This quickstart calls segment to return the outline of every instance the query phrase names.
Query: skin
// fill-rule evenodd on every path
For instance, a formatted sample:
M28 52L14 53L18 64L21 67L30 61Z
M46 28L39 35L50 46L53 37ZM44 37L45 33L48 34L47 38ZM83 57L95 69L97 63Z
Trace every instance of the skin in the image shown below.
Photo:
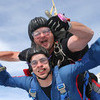
M34 73L37 77L37 79L40 85L40 86L45 87L49 86L52 82L52 73L50 74L49 75L45 80L42 80L38 78L38 77L43 78L45 78L48 74L50 70L49 62L48 62L45 64L43 64L38 61L38 63L36 67L34 68L33 66L32 69ZM34 54L36 55L32 56L31 61L34 60L38 60L43 57L44 57L48 58L43 54Z
M19 60L18 56L20 52L7 51L0 51L0 60L5 61L19 61Z
M70 51L72 52L76 52L82 50L92 38L94 34L93 30L86 26L78 22L71 22L71 26L72 25L70 29L69 31L68 29L69 32L73 34L74 35L70 37L68 41L68 44L67 45Z

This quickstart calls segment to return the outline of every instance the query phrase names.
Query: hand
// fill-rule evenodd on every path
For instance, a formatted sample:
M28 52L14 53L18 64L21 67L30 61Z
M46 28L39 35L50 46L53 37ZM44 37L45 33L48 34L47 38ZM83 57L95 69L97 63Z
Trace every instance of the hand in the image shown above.
M3 67L1 63L0 62L0 67Z
M63 16L65 20L65 17L62 15L61 17L61 14L57 14L59 15L54 16L49 19L47 23L50 29L54 32L59 31L63 28L67 31L71 26L69 23L71 22L67 21L67 19L66 17L66 23L64 19L64 22L63 20L62 22Z
M0 63L0 72L6 70L6 67L1 65Z

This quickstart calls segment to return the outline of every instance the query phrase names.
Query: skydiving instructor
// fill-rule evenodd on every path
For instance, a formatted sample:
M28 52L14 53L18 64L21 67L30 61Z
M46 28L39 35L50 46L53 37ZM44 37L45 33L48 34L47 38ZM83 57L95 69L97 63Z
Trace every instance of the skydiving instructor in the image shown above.
M66 58L67 60L65 61L69 64L70 63L67 58L70 58L71 61L76 61L82 58L82 57L86 52L88 49L88 42L92 39L94 32L88 27L78 22L72 22L66 21L66 23L62 21L61 20L58 16L54 16L49 19L48 20L43 17L36 17L29 22L28 28L28 32L30 39L32 43L33 48L35 44L36 45L39 45L47 49L52 56L54 65L58 64L57 63L57 62L54 58L60 59L58 58L60 57L56 58L58 57L54 54L53 55L55 48L55 42L57 41L61 44L59 45L58 43L58 45L62 50L67 57ZM18 56L20 52L6 51L1 51L0 54L0 60L9 61L19 61L20 59L19 60ZM65 30L61 31L59 31L63 28ZM63 62L62 64L64 64ZM66 66L66 63L65 64Z

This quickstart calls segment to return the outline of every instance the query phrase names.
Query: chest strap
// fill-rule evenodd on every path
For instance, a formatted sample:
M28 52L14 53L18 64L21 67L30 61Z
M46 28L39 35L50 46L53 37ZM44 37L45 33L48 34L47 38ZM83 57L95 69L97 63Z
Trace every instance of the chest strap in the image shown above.
M70 91L66 90L66 86L65 85L62 81L59 74L58 70L58 66L55 66L54 71L54 72L56 79L57 88L60 93L61 97L61 100L65 100L65 99L69 100L69 92Z

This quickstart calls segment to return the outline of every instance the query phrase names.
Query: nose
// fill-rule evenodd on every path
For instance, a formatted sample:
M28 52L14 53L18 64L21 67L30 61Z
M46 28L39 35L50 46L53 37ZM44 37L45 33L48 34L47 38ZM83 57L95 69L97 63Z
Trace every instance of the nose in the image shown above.
M39 60L37 66L38 67L42 67L43 65Z
M44 37L45 35L42 31L41 33L41 37Z

